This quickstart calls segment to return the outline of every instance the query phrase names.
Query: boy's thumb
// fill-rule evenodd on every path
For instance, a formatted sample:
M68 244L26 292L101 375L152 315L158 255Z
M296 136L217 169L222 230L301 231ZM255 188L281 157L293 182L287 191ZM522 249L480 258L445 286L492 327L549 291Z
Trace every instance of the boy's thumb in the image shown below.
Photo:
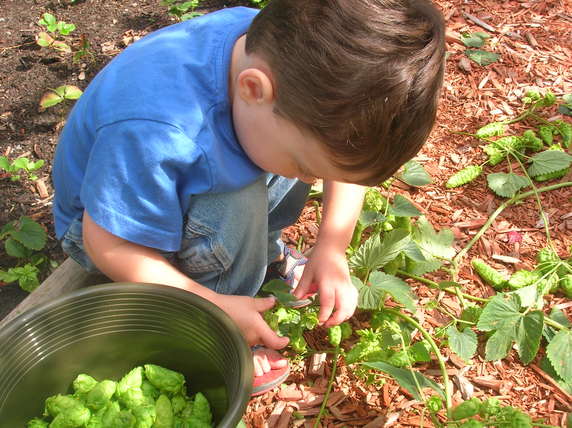
M276 301L275 297L269 296L271 297L260 298L256 298L255 301L255 306L257 311L259 312L263 312L270 309L275 305Z

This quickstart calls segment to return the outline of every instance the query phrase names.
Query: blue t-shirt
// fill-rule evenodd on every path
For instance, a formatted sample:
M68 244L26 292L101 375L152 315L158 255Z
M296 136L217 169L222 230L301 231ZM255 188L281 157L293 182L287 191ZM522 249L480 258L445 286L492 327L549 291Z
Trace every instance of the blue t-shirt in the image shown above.
M53 181L55 188L54 212L56 235L61 239L73 220L80 218L85 208L96 223L111 233L131 242L166 251L175 251L180 248L183 226L183 219L193 195L211 192L229 192L245 186L257 179L264 172L251 162L239 144L233 128L228 90L229 71L233 46L238 38L246 32L257 10L239 7L219 11L161 29L136 42L111 61L92 81L71 112L59 141L53 165Z

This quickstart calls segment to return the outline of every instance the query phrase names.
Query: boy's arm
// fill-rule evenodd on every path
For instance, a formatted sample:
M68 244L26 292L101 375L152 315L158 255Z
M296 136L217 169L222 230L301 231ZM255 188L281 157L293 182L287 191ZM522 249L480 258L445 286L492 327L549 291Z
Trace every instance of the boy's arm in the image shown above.
M336 325L348 319L353 313L357 305L357 290L350 281L348 264L345 251L350 242L356 222L361 211L365 187L341 182L330 181L324 183L323 214L316 244L313 249L294 295L299 298L310 292L319 291L320 306L319 321L327 326Z
M225 311L236 323L250 345L261 344L273 349L280 349L288 344L288 339L279 337L263 320L261 313L271 308L274 304L273 298L257 299L246 296L235 296L219 294L203 286L189 278L173 266L156 250L129 242L110 233L96 224L85 210L83 220L83 239L86 252L98 268L107 276L114 281L138 282L163 284L183 289L207 299Z

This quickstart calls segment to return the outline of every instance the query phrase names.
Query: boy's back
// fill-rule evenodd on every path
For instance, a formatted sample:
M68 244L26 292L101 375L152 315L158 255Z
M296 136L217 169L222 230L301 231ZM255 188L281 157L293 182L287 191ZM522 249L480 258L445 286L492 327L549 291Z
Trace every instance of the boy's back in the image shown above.
M243 187L260 176L263 172L245 156L234 135L228 95L228 76L232 45L246 31L257 11L245 7L224 10L157 31L130 46L97 75L75 106L62 133L54 162L56 235L60 239L73 220L81 217L84 209L88 210L95 221L110 232L133 242L167 251L176 251L180 246L183 214L188 207L190 194L231 191Z

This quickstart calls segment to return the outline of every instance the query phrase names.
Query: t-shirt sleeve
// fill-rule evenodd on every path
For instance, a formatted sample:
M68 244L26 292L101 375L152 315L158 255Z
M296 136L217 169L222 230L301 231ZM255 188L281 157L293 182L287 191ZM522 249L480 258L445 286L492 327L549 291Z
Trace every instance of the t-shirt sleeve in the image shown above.
M80 194L82 204L95 222L110 233L137 244L165 251L177 251L181 244L184 215L189 205L190 194L207 192L211 182L208 164L201 149L178 128L166 123L148 120L126 120L99 128L89 159Z

